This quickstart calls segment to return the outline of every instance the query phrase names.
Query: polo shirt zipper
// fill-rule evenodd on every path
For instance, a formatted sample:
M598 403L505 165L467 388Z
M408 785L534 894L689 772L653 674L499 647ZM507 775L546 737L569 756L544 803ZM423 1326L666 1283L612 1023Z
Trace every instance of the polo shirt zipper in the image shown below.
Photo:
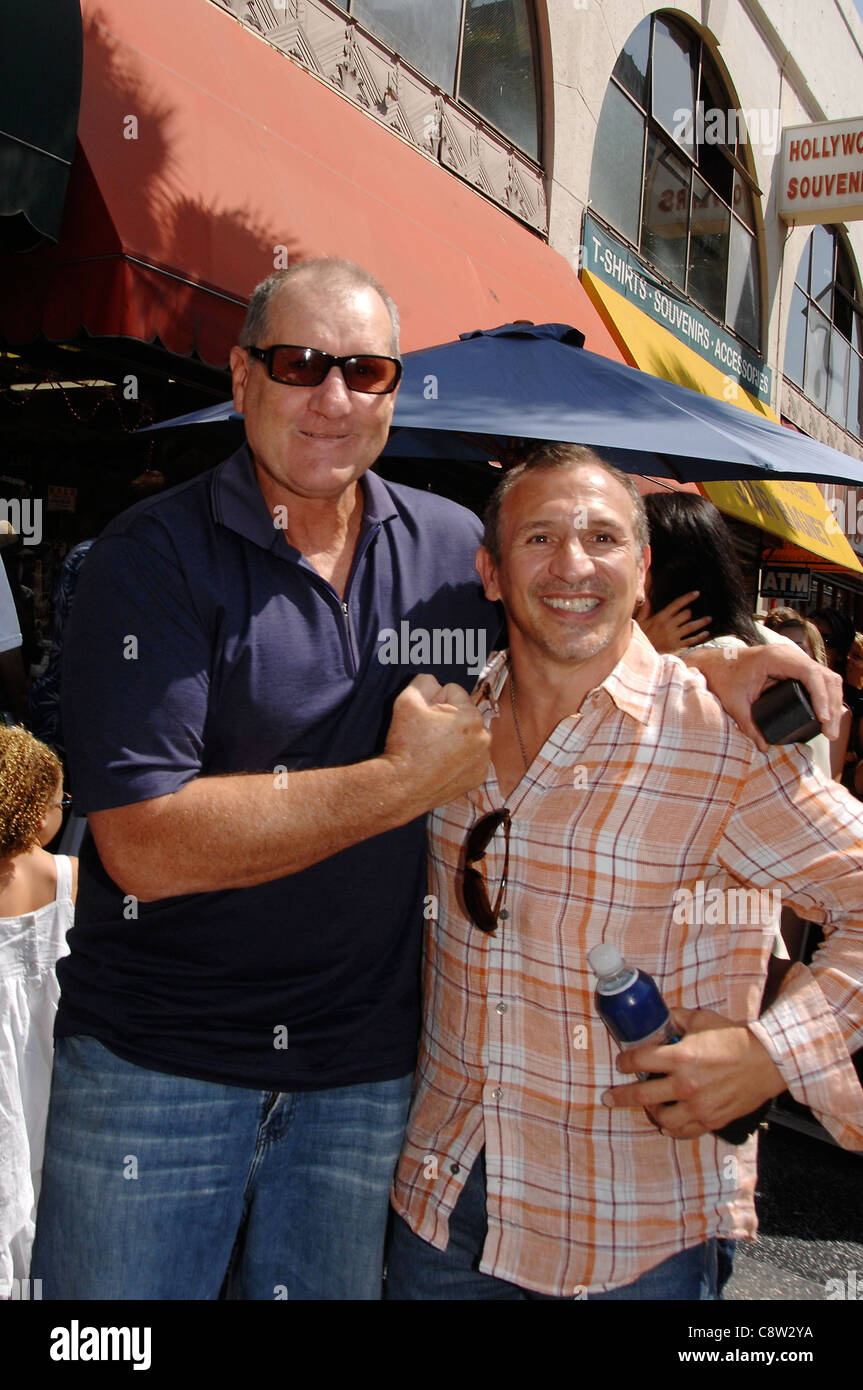
M338 599L343 616L348 647L351 661L352 675L356 676L360 665L358 653L355 647L351 625L347 597L351 590L356 575L370 545L380 528L380 523L375 523L365 534L361 539L353 560L344 599Z
M358 669L358 664L353 639L350 621L349 609L346 601L340 599L340 605L344 619L347 643L351 666L351 672L353 676L356 676Z

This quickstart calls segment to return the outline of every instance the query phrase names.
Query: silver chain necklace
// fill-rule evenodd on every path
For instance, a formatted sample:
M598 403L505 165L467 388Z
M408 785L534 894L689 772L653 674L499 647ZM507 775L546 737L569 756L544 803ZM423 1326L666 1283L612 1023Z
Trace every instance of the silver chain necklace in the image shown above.
M510 669L509 678L511 705L516 733L522 756L524 763L525 771L528 771L530 765L528 760L522 735L518 716L514 686L514 678L511 664Z

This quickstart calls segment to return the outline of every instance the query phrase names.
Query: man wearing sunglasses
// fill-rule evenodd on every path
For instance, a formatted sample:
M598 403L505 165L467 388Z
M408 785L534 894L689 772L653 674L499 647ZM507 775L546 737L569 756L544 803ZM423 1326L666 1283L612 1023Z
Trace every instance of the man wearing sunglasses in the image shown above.
M504 604L510 643L481 676L476 697L492 728L492 765L485 784L437 810L430 820L430 887L441 907L428 928L424 1029L414 1102L394 1191L395 1219L387 1285L393 1299L717 1298L724 1241L755 1234L756 1139L734 1149L712 1133L789 1087L846 1147L863 1149L863 1096L850 1056L863 1031L863 815L851 797L811 769L805 751L755 748L680 660L657 654L631 619L643 596L649 552L645 510L634 485L587 450L547 447L504 479L490 505L478 565L488 597ZM656 978L685 1037L673 1046L640 1045L624 1055L621 1070L654 1078L616 1086L615 1049L595 1011L588 951L603 940ZM773 934L774 910L738 913L740 886L780 890L792 908L825 924L826 941L812 968L793 967L775 1004L757 1018ZM700 886L710 890L711 912L688 911Z
M432 677L378 660L379 634L408 618L415 629L477 628L491 647L500 620L483 596L473 563L480 524L448 500L385 482L367 472L386 442L400 372L395 309L371 275L343 262L307 263L258 287L231 362L235 404L244 413L247 444L221 466L112 522L89 555L72 616L64 678L64 717L76 802L88 811L93 838L82 851L79 910L63 981L50 1130L33 1266L45 1298L379 1299L389 1190L405 1123L416 1053L422 913L426 885L424 812L483 779L489 737L465 690L473 679L444 654Z

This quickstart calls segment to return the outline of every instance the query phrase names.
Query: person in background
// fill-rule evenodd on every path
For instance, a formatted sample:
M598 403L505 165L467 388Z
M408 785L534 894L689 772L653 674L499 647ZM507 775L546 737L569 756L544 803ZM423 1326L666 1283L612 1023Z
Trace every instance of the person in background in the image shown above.
M766 628L753 618L747 596L743 572L736 555L733 537L719 510L707 499L690 493L651 493L644 499L651 535L651 565L647 580L646 598L635 617L658 652L677 653L699 646L721 647L729 654L743 649L793 639ZM808 743L817 765L827 778L833 775L831 745L821 733ZM818 659L800 642L812 659Z
M850 711L850 729L841 780L854 794L860 796L862 791L855 786L857 768L863 756L863 693L848 677L848 658L855 639L854 625L849 616L831 609L821 608L810 614L810 620L822 635L829 667L843 678L843 703Z
M57 756L22 727L0 727L0 1298L11 1296L12 1281L28 1278L40 1183L53 1056L53 1028L59 993L55 970L56 961L67 952L66 935L72 924L77 881L77 860L51 855L44 848L59 831L64 803L62 769Z
M794 642L804 650L813 659L824 665L828 664L824 641L820 631L809 619L789 607L779 606L770 611L763 621L763 626L771 631L776 632Z
M644 498L650 533L651 563L646 586L647 597L636 617L657 650L674 651L658 644L668 637L668 608L691 594L696 583L703 591L691 600L691 613L710 624L706 633L701 629L703 645L720 647L730 656L747 647L791 640L790 635L780 634L754 621L748 602L743 573L737 557L731 532L718 509L706 498L684 493L654 493ZM806 922L787 906L775 912L775 937L762 1004L767 1005L776 997L780 984L801 952L807 936ZM827 779L833 776L832 744L820 733L807 744L815 764ZM837 759L841 769L844 743ZM799 625L801 637L806 631Z
M844 682L847 658L854 638L855 629L852 620L846 615L831 609L820 608L808 616L810 620L822 635L828 664L830 668L842 676Z
M50 645L44 665L31 683L28 700L29 713L27 723L35 735L53 749L65 760L65 744L62 726L61 697L61 671L65 635L83 565L98 536L117 514L139 499L140 489L133 482L128 488L102 493L84 510L73 515L67 550L60 565L53 588L52 601L53 622Z
M4 566L0 563L0 716L5 722L22 720L26 712L26 675L22 654L22 637L20 623L12 592Z
M8 520L1 520L0 525L0 557L15 607L22 638L21 654L25 675L29 679L30 672L40 653L35 614L35 595L33 589L24 583L24 552L22 539Z
M847 657L845 667L845 688L854 694L855 701L851 717L851 728L844 768L843 782L854 794L863 800L863 634L855 632Z
M819 664L828 665L824 639L815 624L791 608L781 606L772 610L763 620L763 626L768 632L772 632L795 643ZM829 742L829 759L830 775L837 780L842 780L852 726L852 712L845 704L841 720L839 736Z
M651 559L646 598L635 617L658 652L673 652L706 644L723 645L720 639L731 639L741 648L762 645L767 641L752 617L731 534L718 509L704 497L684 493L653 493L644 498L650 529Z
M82 566L94 542L94 537L82 541L71 548L64 558L53 594L54 623L50 653L44 671L34 680L29 693L29 722L35 734L64 757L60 696L60 676L64 634Z
M863 691L863 634L858 631L855 635L846 662L846 681L858 691Z

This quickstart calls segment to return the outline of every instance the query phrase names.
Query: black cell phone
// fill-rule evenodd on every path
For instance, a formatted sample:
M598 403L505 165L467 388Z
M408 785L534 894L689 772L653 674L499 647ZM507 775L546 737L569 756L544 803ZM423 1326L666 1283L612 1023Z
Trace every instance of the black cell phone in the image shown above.
M752 707L752 718L767 742L773 744L785 744L806 741L821 732L821 725L815 714L806 689L798 680L785 679L772 686L759 697Z

